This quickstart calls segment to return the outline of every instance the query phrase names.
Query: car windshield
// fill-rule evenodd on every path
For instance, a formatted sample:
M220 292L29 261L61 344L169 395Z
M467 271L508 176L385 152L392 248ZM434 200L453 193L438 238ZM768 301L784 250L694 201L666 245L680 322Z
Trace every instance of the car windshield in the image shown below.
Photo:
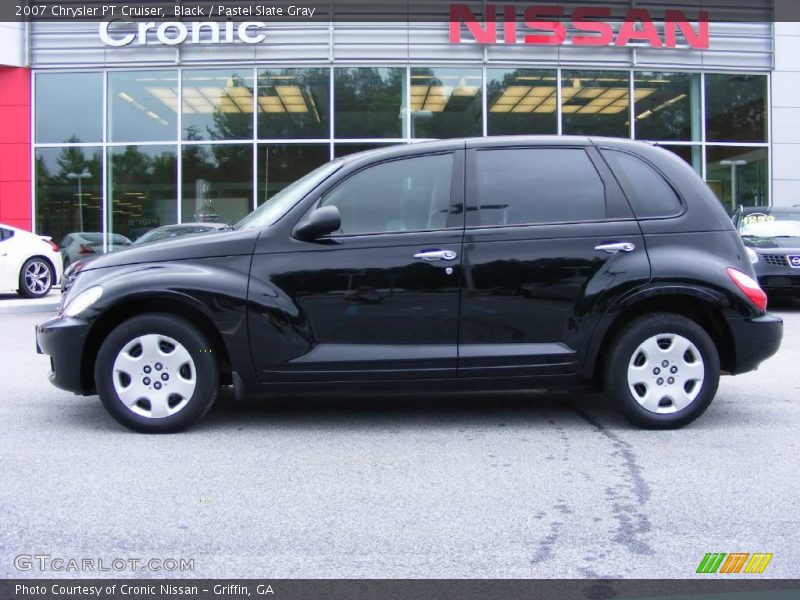
M749 237L769 238L780 237L800 237L800 212L792 213L771 212L769 213L751 213L743 216L740 223L740 232L742 236Z
M236 224L234 229L260 228L269 226L275 223L294 206L307 194L320 183L340 168L342 164L342 160L335 160L318 168L291 184Z

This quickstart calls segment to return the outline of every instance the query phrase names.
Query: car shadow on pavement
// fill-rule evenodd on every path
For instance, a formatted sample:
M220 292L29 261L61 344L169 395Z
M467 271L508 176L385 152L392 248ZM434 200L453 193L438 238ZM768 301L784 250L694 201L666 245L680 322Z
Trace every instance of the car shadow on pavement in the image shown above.
M440 428L447 425L482 424L493 427L572 425L585 426L588 410L616 426L628 427L627 423L610 408L604 396L598 394L527 391L517 392L459 392L443 394L425 394L415 393L336 395L328 394L269 397L248 397L238 402L231 393L224 390L210 413L194 428L215 430L260 427L338 427L348 425L358 428L415 427L431 427Z

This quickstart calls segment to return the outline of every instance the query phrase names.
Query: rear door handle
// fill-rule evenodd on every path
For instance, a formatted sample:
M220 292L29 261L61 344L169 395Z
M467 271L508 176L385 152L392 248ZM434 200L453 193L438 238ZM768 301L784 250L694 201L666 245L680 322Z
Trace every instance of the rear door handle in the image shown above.
M635 245L630 242L612 242L608 243L605 243L595 246L594 250L605 252L609 254L615 254L619 252L631 252L635 250Z
M441 260L451 261L457 259L457 252L450 250L422 250L414 255L414 259L419 259L428 262L433 262Z

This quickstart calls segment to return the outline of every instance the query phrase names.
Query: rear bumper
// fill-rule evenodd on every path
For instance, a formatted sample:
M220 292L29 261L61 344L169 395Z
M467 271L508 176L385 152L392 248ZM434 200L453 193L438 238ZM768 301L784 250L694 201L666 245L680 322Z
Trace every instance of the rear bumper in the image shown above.
M92 392L84 387L82 380L82 358L89 327L87 323L78 319L60 316L49 320L37 326L36 331L36 344L38 353L49 355L51 359L51 370L48 376L51 383L57 387L74 393L83 395Z
M734 340L735 357L734 375L754 370L765 360L775 354L779 349L783 334L783 319L772 315L768 314L760 317L728 319L728 324Z

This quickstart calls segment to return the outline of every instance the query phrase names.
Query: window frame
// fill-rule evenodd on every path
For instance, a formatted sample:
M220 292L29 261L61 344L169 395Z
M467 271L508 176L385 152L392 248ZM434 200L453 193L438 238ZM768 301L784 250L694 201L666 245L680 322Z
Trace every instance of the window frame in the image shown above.
M370 237L408 235L451 231L464 228L463 192L464 174L464 150L450 149L448 150L434 150L423 153L389 157L357 167L328 185L314 192L314 198L309 207L296 222L300 223L313 211L320 207L325 196L356 175L374 167L404 160L417 159L433 156L449 155L453 156L453 166L450 187L450 194L446 224L443 228L415 230L371 232L352 234L342 234L332 233L320 239L338 240L357 239Z
M625 198L619 185L607 165L602 159L594 146L578 144L540 143L539 144L483 145L468 149L466 168L467 174L466 187L466 230L490 230L556 226L625 221L635 220L635 216ZM515 150L581 150L585 152L603 186L603 193L606 216L602 219L593 219L488 225L480 223L480 217L477 179L478 175L477 160L479 151L500 151Z
M632 212L637 221L646 221L672 219L683 216L687 210L687 204L685 199L678 188L665 173L649 160L638 154L622 148L617 148L609 146L600 146L596 148L600 157L606 165L609 171L616 181ZM608 151L620 152L631 156L643 162L653 170L669 187L677 197L679 206L679 210L673 214L654 216L639 216L635 209L634 202L631 201L630 192L619 178L613 168L603 154Z

